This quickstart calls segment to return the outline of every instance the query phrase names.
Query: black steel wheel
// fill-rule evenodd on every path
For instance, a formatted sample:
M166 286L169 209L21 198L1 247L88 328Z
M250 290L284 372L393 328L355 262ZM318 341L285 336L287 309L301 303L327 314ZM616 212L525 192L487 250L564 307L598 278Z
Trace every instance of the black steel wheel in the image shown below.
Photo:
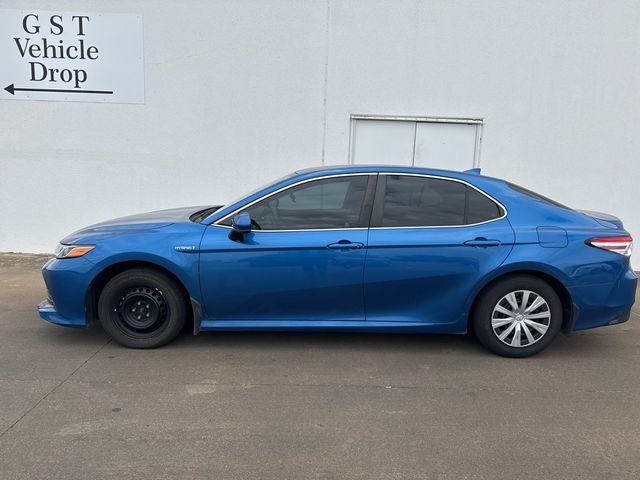
M106 332L118 343L131 348L152 348L164 345L174 339L182 329L188 311L185 298L181 290L170 277L160 272L151 269L137 268L125 271L113 277L105 286L100 295L98 306L99 319Z

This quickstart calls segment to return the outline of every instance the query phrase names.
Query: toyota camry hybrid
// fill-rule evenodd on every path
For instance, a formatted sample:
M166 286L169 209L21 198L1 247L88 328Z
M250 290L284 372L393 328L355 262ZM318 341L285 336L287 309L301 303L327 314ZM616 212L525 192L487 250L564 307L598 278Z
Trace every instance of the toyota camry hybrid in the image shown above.
M42 269L49 297L39 305L40 317L56 324L81 328L97 320L115 341L132 348L152 348L168 343L188 324L196 334L202 330L307 330L462 334L470 331L493 353L520 358L544 350L559 333L621 323L629 319L638 280L630 265L632 239L618 218L607 214L574 210L519 186L480 175L478 170L460 172L380 165L372 166L327 167L300 171L276 181L226 205L172 209L121 218L84 228L63 239L52 258Z

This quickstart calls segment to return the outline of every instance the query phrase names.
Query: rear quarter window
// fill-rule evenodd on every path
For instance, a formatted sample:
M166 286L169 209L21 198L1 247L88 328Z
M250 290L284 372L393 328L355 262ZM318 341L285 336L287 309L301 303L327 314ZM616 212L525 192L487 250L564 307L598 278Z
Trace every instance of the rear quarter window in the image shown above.
M485 222L501 217L503 212L501 208L493 201L485 195L471 187L467 187L467 201L466 224L472 224Z

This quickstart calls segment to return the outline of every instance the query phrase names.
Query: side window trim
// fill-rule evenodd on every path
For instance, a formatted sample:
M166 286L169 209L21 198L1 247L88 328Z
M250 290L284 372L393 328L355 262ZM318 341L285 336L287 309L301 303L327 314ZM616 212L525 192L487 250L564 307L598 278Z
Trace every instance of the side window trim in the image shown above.
M236 214L245 210L260 202L289 189L297 187L306 183L333 178L360 176L367 177L367 186L359 220L359 226L355 227L333 228L286 229L278 230L270 230L266 229L256 230L256 232L264 233L279 232L277 233L294 232L323 231L350 230L364 230L369 229L372 206L373 208L375 187L378 176L378 172L361 172L355 173L338 174L316 177L300 181L283 187L256 199L240 207L213 223L212 225L230 229L232 227L221 223L233 218Z
M376 188L380 177L378 173L374 173L369 175L368 181L359 221L359 228L368 229L371 224L373 212L373 208L375 204L375 199L377 192Z
M387 175L383 173L378 176L378 177L373 206L372 213L369 225L369 228L383 228L374 226L382 223L384 200L386 189Z
M422 229L445 228L462 228L490 223L501 220L507 217L508 212L505 206L493 197L474 185L460 179L426 174L395 172L380 172L378 179L370 225L369 228L379 230L406 229ZM474 223L458 225L435 225L413 226L395 226L391 227L379 226L373 226L382 223L382 218L387 176L402 176L431 178L460 183L479 192L497 205L501 212L501 216L490 220ZM467 198L465 198L465 208L467 205ZM466 220L466 207L465 209L465 222Z

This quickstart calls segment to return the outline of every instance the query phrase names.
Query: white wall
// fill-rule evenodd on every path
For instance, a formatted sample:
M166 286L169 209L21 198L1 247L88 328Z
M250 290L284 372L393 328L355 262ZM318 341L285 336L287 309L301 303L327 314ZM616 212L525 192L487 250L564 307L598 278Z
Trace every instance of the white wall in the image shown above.
M142 105L0 101L0 251L50 251L61 237L79 227L109 217L171 206L222 202L279 175L304 166L348 162L350 113L393 115L485 117L481 160L482 172L517 182L574 207L605 211L622 217L628 229L640 240L640 196L635 189L640 171L640 139L636 132L640 121L640 10L635 1L417 1L214 1L163 2L148 0L122 2L4 0L3 8L132 12L144 15L146 103Z

